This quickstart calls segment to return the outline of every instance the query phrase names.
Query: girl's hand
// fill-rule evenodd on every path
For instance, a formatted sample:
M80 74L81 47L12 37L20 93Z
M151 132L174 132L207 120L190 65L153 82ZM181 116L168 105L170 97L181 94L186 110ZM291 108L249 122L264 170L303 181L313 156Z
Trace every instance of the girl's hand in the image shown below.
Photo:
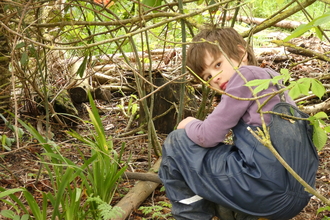
M184 129L187 124L191 121L197 119L193 117L188 117L184 119L178 124L177 129Z

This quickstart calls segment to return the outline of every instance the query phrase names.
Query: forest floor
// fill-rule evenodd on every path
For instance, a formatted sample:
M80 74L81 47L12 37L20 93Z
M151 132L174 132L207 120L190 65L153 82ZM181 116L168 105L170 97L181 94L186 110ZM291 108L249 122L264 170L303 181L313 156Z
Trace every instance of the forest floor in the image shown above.
M36 197L40 195L39 191L48 190L47 179L41 179L36 184L34 178L39 168L39 159L38 155L42 153L42 149L35 140L29 140L18 148L13 147L11 151L6 151L0 148L0 186L8 189L18 187L24 187L33 189ZM128 120L121 112L108 110L101 115L103 125L108 135L114 137L114 146L119 149L124 141L126 145L123 161L131 156L129 164L128 171L133 172L147 172L149 168L148 149L148 139L146 134L136 134L119 138L115 138L118 134L123 133L127 125ZM173 219L170 215L170 208L165 205L169 203L161 184L155 191L142 203L140 207L132 212L127 219L131 220L146 219ZM327 144L319 153L320 164L317 175L316 189L322 194L330 200L330 140ZM66 157L74 161L79 161L79 155L77 149L84 151L83 146L78 146L73 139L68 138L65 128L61 128L54 124L52 130L54 134L53 141L61 145L61 153ZM289 70L293 72L292 78L297 79L303 77L314 77L328 72L329 68L325 62L313 60L306 63L297 65ZM324 211L317 213L318 209L325 206L318 198L312 197L309 203L300 214L291 220L320 220L325 216L330 216L330 211ZM291 64L306 59L304 56L291 54L290 59L278 62L275 62L268 58L261 62L261 66L269 66L278 71L282 68L287 68ZM123 179L120 183L116 194L113 201L113 206L133 187L136 181L132 180ZM96 102L101 111L104 108L110 109L116 106L120 103L119 98L113 97L110 103L101 101ZM80 133L88 132L89 130L82 125L79 125L74 128ZM159 139L162 143L166 139L166 134L159 134ZM153 154L151 156L151 165L159 159ZM0 202L0 211L8 208L6 204ZM274 53L271 52L265 55L268 57L274 57ZM304 45L311 44L310 39L304 41ZM135 128L139 125L135 121L131 129ZM4 126L0 124L0 130L6 130ZM33 119L29 119L33 124ZM26 116L22 115L23 120ZM260 54L261 57L266 54ZM84 118L87 115L85 111ZM323 83L328 83L324 80Z

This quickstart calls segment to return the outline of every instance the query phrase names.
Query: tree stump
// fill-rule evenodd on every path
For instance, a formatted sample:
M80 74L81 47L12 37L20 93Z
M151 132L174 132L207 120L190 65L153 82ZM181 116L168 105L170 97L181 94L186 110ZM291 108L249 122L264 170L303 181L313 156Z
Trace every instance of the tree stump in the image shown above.
M154 124L155 128L159 133L168 134L175 129L177 123L177 119L180 94L181 83L170 83L158 91L154 95L154 105L152 114L155 119ZM195 97L190 90L186 88L185 101L185 110L182 117L193 116L196 108L196 102ZM169 81L158 75L153 81L154 85L160 87ZM142 107L140 107L140 123L146 123L145 113ZM145 88L149 94L150 92L150 87ZM150 106L150 97L147 100L148 105Z

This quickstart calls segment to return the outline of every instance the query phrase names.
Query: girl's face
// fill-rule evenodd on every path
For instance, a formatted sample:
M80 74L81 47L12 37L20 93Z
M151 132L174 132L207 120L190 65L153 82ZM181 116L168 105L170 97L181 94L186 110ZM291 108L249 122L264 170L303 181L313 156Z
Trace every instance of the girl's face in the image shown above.
M205 81L209 81L211 78L211 81L209 82L212 87L225 91L229 80L233 76L235 72L234 67L238 67L242 66L247 65L247 54L245 53L241 63L240 64L236 61L232 59L230 59L231 63L227 60L225 56L221 54L219 57L213 57L210 53L206 51L205 61L206 67L202 74L201 75L202 77Z

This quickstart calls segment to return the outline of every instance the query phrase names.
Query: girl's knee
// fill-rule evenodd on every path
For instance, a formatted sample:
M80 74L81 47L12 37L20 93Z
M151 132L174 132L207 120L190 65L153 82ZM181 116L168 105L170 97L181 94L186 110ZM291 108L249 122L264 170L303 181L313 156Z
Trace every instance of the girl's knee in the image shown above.
M163 148L167 149L169 148L176 147L180 145L182 145L182 143L186 143L188 144L190 140L187 135L184 129L179 129L172 131L167 137L164 143Z

